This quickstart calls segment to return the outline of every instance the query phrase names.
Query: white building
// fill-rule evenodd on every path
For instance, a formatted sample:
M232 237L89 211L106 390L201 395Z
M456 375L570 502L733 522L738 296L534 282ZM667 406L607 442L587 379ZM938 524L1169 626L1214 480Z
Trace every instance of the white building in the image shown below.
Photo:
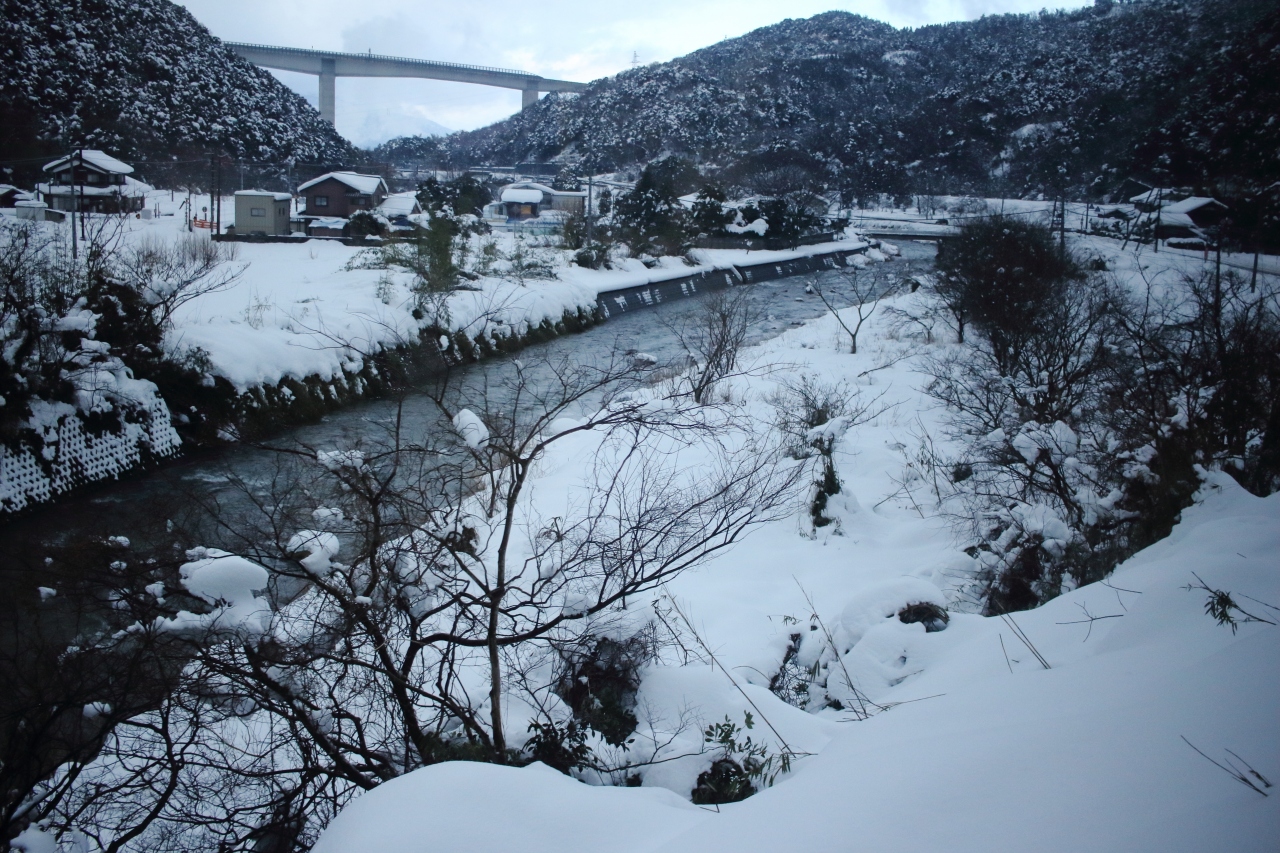
M246 235L254 235L286 236L291 233L290 220L292 197L289 193L281 193L258 190L242 190L235 193L235 215L234 226L237 234Z

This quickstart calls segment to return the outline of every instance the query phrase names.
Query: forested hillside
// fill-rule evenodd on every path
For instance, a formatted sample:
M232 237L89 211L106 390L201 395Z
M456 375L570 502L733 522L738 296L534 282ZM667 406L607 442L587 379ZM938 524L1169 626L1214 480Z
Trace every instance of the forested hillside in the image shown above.
M126 159L159 160L200 158L212 152L255 161L334 162L351 158L351 146L303 99L268 73L237 57L181 7L166 0L0 0L0 158L13 161L61 152L74 145L103 149Z
M799 182L834 188L856 197L880 191L973 191L1104 196L1130 175L1176 184L1211 185L1231 191L1280 179L1280 100L1273 82L1280 79L1280 13L1266 0L1136 0L1129 2L1098 0L1093 7L1070 12L985 17L980 20L903 30L840 11L779 23L662 64L634 69L595 83L582 96L548 96L531 109L493 126L439 140L395 140L380 152L391 157L444 158L460 165L580 157L596 168L620 168L674 152L722 167L728 180L766 192Z

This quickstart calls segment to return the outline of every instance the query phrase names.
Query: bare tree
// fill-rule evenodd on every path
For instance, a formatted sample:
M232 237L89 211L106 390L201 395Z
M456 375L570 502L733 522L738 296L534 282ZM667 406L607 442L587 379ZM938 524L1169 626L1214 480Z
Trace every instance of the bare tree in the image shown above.
M758 319L759 313L750 302L750 285L713 291L701 298L696 308L678 315L671 319L662 318L661 322L674 334L687 354L690 369L682 373L682 382L688 383L688 392L697 404L708 403L715 386L739 371L739 352L745 346L751 324Z
M804 469L784 457L771 432L761 433L729 406L698 405L686 395L664 397L632 359L619 354L602 365L563 360L511 365L506 377L465 383L446 371L430 394L441 417L412 436L399 416L382 436L337 449L294 447L281 454L276 471L259 470L232 505L210 504L220 546L272 569L273 608L265 623L236 621L233 608L211 603L198 618L201 630L189 633L188 677L164 723L153 712L120 748L147 759L147 781L121 793L135 821L143 800L157 804L159 816L136 847L211 837L228 847L247 846L251 837L309 838L351 795L426 764L457 757L510 763L519 760L506 712L513 698L536 688L538 655L575 646L591 624L615 615L687 569L732 545L754 526L790 513ZM582 479L540 481L540 466L564 464L568 455L585 465ZM183 765L165 805L156 793L173 761ZM116 775L106 758L82 778L104 786ZM224 552L205 551L191 559L222 561ZM184 737L194 726L201 732L189 748ZM539 690L557 677L548 668Z
M880 299L885 295L880 275L864 275L857 269L840 271L841 282L849 294L850 307L856 315L856 320L850 324L824 292L823 286L816 277L808 287L815 293L845 331L851 338L850 354L857 354L858 335L864 322L873 315Z
M238 246L233 243L218 243L195 234L182 234L172 241L154 236L148 236L116 252L111 265L116 275L137 292L150 308L155 323L162 331L169 328L174 313L182 306L205 295L226 289L238 279L247 265L231 265L238 258Z

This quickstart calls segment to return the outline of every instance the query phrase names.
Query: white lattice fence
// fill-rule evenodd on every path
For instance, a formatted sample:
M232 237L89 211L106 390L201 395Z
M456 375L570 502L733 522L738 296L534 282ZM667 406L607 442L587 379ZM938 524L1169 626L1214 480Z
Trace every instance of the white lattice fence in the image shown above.
M46 418L42 431L45 437L45 446L38 459L37 452L25 444L16 449L0 445L0 512L15 512L33 504L45 501L86 483L119 476L123 472L140 464L146 451L154 458L169 457L178 451L181 441L171 422L167 407L159 395L152 395L138 410L143 417L140 423L128 423L119 433L107 432L96 435L85 430L83 421L73 407L66 406L52 418Z

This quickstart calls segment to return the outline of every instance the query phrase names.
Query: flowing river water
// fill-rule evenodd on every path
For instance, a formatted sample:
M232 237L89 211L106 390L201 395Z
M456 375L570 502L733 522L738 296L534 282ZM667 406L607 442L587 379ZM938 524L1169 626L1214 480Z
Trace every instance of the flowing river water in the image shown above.
M56 588L61 580L42 555L50 546L122 535L140 544L159 545L169 537L166 523L175 509L197 499L206 502L232 497L234 478L251 481L267 476L274 467L274 451L257 446L233 445L212 449L201 449L119 481L97 484L15 518L0 520L0 620L38 605L41 599L36 587ZM694 300L682 300L619 315L580 334L572 334L529 348L516 356L493 359L464 367L468 378L500 379L517 359L528 362L564 356L586 362L605 359L619 350L650 354L661 364L676 363L685 356L669 321L675 313L692 309ZM825 271L749 285L749 298L760 319L751 326L750 343L757 343L827 313L821 298L806 289L816 282L835 307L850 305L841 271ZM271 441L272 445L304 444L316 448L346 447L363 434L379 429L398 414L396 400L371 400L328 414L317 423L285 430ZM934 244L906 241L897 244L902 255L884 264L873 264L863 275L876 275L886 288L933 268ZM410 434L436 417L434 406L423 394L408 394L399 413Z

